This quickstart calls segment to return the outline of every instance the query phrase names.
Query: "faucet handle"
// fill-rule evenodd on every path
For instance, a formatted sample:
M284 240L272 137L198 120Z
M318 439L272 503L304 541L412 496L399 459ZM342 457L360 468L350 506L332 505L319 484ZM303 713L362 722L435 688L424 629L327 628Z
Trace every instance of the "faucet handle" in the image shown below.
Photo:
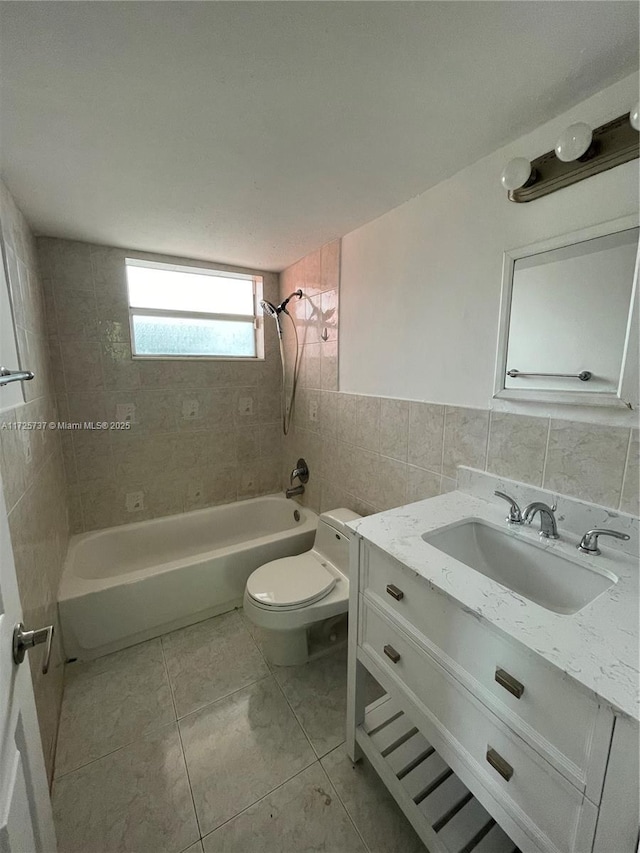
M306 462L303 458L299 458L296 467L292 471L290 475L290 483L292 486L295 478L299 479L300 483L305 484L309 481L309 470Z
M598 537L603 535L626 541L630 539L630 535L613 530L599 529L594 529L586 532L583 536L577 548L583 553L596 556L601 554L598 544Z
M522 512L517 502L510 496L503 492L497 490L494 491L494 495L507 501L510 505L510 510L506 521L511 524L523 524Z

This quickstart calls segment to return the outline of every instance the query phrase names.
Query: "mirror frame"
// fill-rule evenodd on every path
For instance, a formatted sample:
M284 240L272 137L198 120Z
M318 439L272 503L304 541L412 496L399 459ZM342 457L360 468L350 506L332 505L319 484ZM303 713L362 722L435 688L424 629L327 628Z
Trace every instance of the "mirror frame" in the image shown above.
M633 214L522 247L505 251L503 255L501 295L495 377L493 398L524 402L568 404L587 406L614 406L637 410L640 404L640 394L636 386L637 368L633 363L633 357L638 351L638 314L640 250L636 258L629 313L619 382L616 392L596 392L584 390L573 391L561 390L532 390L505 388L505 382L514 267L517 260L589 240L638 227L640 223L640 216Z

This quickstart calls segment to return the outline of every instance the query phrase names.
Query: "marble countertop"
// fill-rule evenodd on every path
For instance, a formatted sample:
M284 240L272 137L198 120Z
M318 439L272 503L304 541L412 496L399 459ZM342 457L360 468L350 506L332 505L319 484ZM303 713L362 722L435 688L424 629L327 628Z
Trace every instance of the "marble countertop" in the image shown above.
M548 540L544 545L560 555L615 574L619 580L576 614L566 615L550 611L499 584L425 542L421 535L471 517L499 525L510 535L539 544L538 524L509 529L505 521L507 505L497 498L487 499L460 490L358 520L349 524L358 534L426 579L432 587L460 603L480 618L539 655L617 711L635 720L639 719L640 683L638 613L638 558L632 553L607 547L611 539L601 539L602 555L595 557L579 554L575 546L588 527L596 527L597 511L607 514L610 527L632 533L632 549L637 536L637 519L594 507L587 523L579 533L562 528L562 521L573 514L563 515L558 501L559 540ZM509 491L510 481L497 480L490 485Z

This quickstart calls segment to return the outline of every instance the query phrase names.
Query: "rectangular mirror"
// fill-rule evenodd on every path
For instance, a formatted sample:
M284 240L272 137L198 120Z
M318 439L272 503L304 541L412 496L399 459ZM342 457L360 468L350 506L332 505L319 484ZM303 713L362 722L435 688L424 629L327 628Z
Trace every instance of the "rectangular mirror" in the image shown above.
M637 407L638 347L634 305L637 301L638 227L628 218L575 234L505 253L500 328L494 397L550 402Z

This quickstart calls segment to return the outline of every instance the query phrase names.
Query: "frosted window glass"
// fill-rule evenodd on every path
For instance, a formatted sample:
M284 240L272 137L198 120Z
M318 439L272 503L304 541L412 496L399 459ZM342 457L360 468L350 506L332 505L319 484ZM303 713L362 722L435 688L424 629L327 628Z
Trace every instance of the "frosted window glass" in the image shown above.
M253 322L214 320L191 318L144 316L134 314L132 318L136 355L203 356L256 357L255 335Z
M126 264L130 307L137 308L175 310L191 312L242 315L253 315L254 311L253 280L212 275L200 271L188 272Z

